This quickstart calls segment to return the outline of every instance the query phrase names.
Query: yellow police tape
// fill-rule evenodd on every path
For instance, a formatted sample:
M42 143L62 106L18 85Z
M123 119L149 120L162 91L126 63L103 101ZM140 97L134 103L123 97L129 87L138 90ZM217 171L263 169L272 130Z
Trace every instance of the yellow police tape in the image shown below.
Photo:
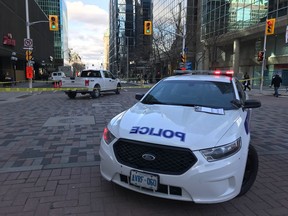
M33 88L17 88L13 87L15 88L0 88L0 92L39 92L56 91L74 91L78 90L79 91L83 90L87 90L87 88L61 88L63 87L57 88L43 88L39 87ZM133 86L129 87L121 87L121 89L136 88L150 88L153 86Z
M52 87L41 87L25 88L9 87L11 88L5 87L2 88L0 87L0 92L39 92L58 91L74 91L79 90L77 91L83 90L87 90L87 88L74 88ZM153 84L147 85L140 83L142 84L140 84L133 86L121 87L121 89L143 88L150 88L154 85ZM1 84L12 86L14 82L0 82L0 86ZM247 80L253 80L260 79L261 81L261 78L257 77L259 78L254 78L238 80L241 82L243 82ZM54 81L33 81L33 83L43 83L43 82L47 83L51 83ZM17 81L20 83L27 82L25 81Z

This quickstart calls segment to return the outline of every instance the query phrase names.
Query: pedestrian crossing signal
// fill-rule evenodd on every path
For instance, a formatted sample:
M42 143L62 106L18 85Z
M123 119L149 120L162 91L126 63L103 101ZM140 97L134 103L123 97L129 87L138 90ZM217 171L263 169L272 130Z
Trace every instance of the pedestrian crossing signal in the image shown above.
M50 31L58 31L59 29L59 25L58 16L56 15L49 15L49 27Z
M259 61L263 61L264 56L264 52L262 51L260 51L258 52L257 61L261 62Z
M266 32L265 30L266 35L273 35L274 33L276 19L274 18L270 19L269 18L266 22Z
M26 78L28 79L32 79L33 77L33 67L31 66L26 66Z

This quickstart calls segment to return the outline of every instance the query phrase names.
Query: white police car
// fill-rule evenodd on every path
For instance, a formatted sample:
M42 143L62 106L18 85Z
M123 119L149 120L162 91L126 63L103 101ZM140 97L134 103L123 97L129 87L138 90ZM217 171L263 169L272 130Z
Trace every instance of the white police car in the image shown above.
M192 201L198 203L213 203L224 202L247 192L255 181L258 169L258 154L250 144L250 129L249 125L251 109L262 106L259 101L248 99L239 81L232 76L222 75L222 72L217 71L213 74L200 75L196 73L170 77L163 79L159 82L144 95L136 94L137 103L129 109L119 114L113 118L104 130L99 151L101 159L100 168L102 176L109 181L112 181L126 188L149 195L177 200Z

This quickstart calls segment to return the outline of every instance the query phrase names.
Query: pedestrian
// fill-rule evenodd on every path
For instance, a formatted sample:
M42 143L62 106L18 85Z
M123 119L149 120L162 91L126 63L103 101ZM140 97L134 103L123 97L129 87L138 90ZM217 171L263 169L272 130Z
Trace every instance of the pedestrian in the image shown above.
M245 92L247 87L248 88L250 92L251 89L250 84L250 77L248 73L246 72L244 76L244 90Z
M274 86L274 96L277 97L279 96L278 90L282 82L282 81L281 77L277 74L274 76L272 77L274 78L272 78L270 87Z
M148 84L147 78L147 74L145 72L144 77L144 84Z

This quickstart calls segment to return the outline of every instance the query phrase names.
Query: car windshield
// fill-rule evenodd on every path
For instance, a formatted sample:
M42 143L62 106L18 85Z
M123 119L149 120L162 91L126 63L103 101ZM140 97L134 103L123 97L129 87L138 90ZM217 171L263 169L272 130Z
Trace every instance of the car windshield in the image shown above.
M236 109L232 102L235 101L235 96L234 89L232 83L221 82L211 81L187 80L163 80L150 91L142 101L142 103L149 104L181 105L182 106L199 106L215 108L222 108L226 110L231 109Z

